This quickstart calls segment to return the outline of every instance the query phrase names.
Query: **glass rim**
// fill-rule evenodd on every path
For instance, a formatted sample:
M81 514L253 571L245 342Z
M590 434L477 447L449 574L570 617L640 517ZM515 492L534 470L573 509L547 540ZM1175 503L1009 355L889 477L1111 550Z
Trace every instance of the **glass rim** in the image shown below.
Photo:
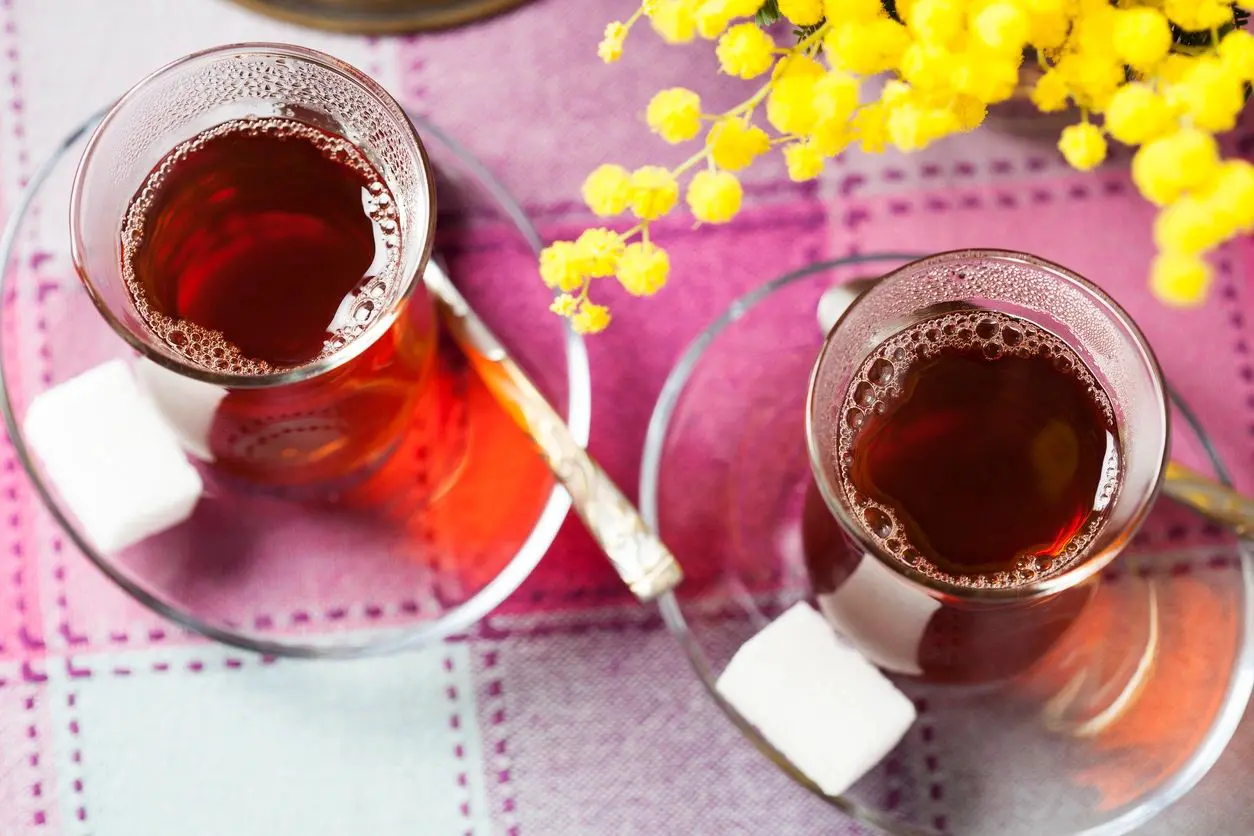
M433 252L437 211L434 176L430 158L412 119L390 93L371 77L346 62L321 51L296 45L274 42L240 42L207 48L182 56L148 73L111 104L93 129L75 170L70 198L70 259L88 296L112 330L143 357L177 374L210 384L237 389L261 389L287 385L317 377L338 368L362 354L392 327L422 282L423 271ZM81 214L87 174L100 142L124 107L156 80L198 62L234 55L274 55L317 65L337 74L366 91L401 126L427 186L427 222L412 275L402 277L403 286L386 310L359 335L328 356L297 366L260 374L251 374L216 371L176 359L151 345L158 339L148 331L141 335L122 321L96 290L85 266L86 241L82 241ZM405 259L408 237L402 234L401 259Z
M986 248L966 248L939 252L910 261L883 275L877 283L901 278L903 272L925 265L960 259L989 259L1026 264L1044 271L1082 291L1126 336L1147 371L1157 405L1157 415L1150 418L1163 428L1159 450L1149 453L1155 473L1149 489L1135 499L1134 511L1115 539L1095 551L1078 557L1071 568L1025 584L1006 588L965 586L935 579L883 553L883 549L848 514L823 464L825 456L816 436L814 399L818 375L840 326L867 296L862 293L847 306L825 337L811 373L805 401L805 431L809 465L824 503L849 537L895 575L925 588L929 593L947 603L979 602L994 603L1023 602L1044 598L1078 586L1107 567L1123 549L1143 523L1156 501L1170 454L1170 412L1169 399L1161 367L1146 337L1128 313L1108 294L1090 280L1054 262L1024 252Z

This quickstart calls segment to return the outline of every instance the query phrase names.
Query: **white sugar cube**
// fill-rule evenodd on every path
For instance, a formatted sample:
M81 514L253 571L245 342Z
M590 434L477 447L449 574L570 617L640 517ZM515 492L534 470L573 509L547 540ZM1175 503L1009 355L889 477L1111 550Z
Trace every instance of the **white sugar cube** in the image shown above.
M868 553L860 561L850 576L833 591L817 595L819 608L837 630L847 635L868 632L877 637L875 649L865 648L866 655L879 668L902 674L919 675L923 672L918 660L918 650L928 625L941 604L916 585L911 584Z
M817 317L820 330L824 335L828 334L840 317L858 296L857 292L844 285L839 285L828 289L820 298L817 308Z
M717 683L718 691L787 759L828 795L840 795L873 768L895 747L917 717L913 703L858 652L842 644L824 618L807 603L798 603L739 648Z
M154 401L164 417L169 421L183 447L201 460L214 461L209 445L209 438L214 416L219 405L227 393L226 389L179 374L141 356L135 360L134 370L142 389Z
M38 395L29 406L23 424L28 443L43 464L45 472L93 545L104 553L113 553L188 519L203 490L202 479L183 453L173 432L154 403L141 390L127 362L114 359Z

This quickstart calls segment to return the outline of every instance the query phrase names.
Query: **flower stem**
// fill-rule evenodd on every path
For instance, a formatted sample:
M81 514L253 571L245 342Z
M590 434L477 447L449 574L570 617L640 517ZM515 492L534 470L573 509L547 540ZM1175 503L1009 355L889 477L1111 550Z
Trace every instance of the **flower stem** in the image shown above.
M672 176L677 178L696 165L709 155L709 149L704 147L701 151L695 154L687 160L671 171Z

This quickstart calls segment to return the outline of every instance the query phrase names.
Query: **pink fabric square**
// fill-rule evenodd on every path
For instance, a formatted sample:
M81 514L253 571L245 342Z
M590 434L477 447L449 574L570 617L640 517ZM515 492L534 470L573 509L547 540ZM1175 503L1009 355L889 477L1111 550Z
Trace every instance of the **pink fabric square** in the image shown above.
M751 833L860 835L870 833L788 779L770 761L745 742L705 694L669 635L656 623L642 625L640 613L629 613L611 623L597 625L605 616L529 635L522 630L498 643L476 643L472 648L476 665L478 724L482 733L489 810L502 833L693 834ZM876 787L890 804L912 805L918 792L910 769L899 764L893 780ZM677 686L663 697L654 686L663 681ZM720 639L718 628L703 633L703 641Z
M654 299L633 299L607 279L594 287L594 298L610 303L615 319L608 331L588 340L593 382L593 434L590 451L630 497L636 495L639 479L640 457L649 418L664 381L685 347L740 295L788 271L828 255L828 214L819 201L805 201L767 209L748 210L728 226L708 226L694 230L685 218L660 222L654 235L672 250L672 274L667 286ZM572 517L548 555L518 593L505 604L506 609L585 607L607 599L627 601L627 593L589 536ZM576 226L552 226L542 230L549 240L578 234Z
M0 663L7 659L17 660L42 657L45 649L39 589L37 556L30 536L33 498L11 443L0 436Z

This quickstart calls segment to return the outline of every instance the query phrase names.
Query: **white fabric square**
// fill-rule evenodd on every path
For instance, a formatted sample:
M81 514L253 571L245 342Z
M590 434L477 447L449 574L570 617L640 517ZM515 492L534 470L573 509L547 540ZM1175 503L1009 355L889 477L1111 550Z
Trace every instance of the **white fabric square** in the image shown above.
M277 834L403 836L490 831L481 780L481 757L466 648L451 645L381 659L314 662L283 660L264 665L257 657L214 646L90 657L70 661L79 677L58 678L56 703L62 792L59 799L67 833L99 836L273 836Z

